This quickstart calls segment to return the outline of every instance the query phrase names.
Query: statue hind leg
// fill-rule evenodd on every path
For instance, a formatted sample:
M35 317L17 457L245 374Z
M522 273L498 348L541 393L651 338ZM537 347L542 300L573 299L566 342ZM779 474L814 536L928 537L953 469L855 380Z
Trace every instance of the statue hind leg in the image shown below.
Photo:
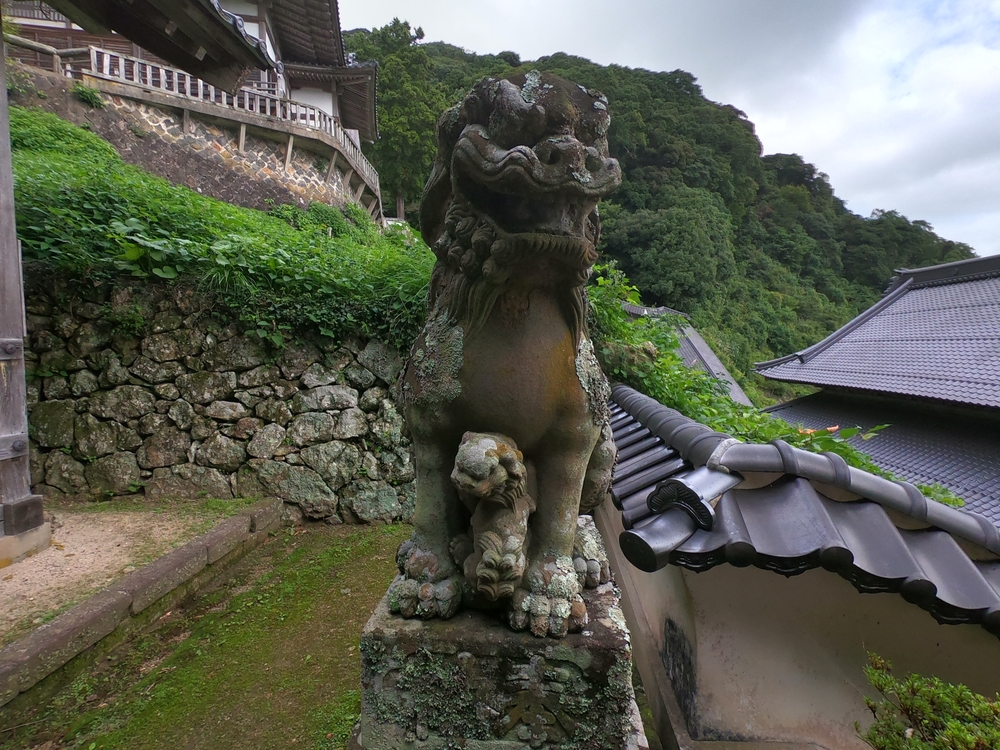
M400 575L389 588L389 609L406 617L449 618L459 610L465 587L464 578L452 559L450 545L453 539L467 528L469 515L462 504L450 477L454 460L454 452L443 447L440 442L425 439L414 441L417 498L413 521L414 530L411 538L400 546L396 557Z

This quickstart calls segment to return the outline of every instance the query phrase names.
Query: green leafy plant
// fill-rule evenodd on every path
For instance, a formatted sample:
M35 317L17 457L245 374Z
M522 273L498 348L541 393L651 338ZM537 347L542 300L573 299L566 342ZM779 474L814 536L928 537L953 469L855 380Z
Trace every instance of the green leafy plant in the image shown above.
M71 91L74 96L82 102L93 108L102 109L106 106L102 95L98 90L77 82L72 86Z
M911 674L902 679L893 676L890 662L870 652L868 665L863 672L882 697L877 700L866 698L866 705L872 713L874 721L863 734L856 722L855 727L862 739L875 750L995 750L1000 747L1000 694L991 700L970 690L965 686L950 684L937 678Z
M758 410L732 401L723 383L702 371L687 367L677 352L679 343L675 326L684 321L670 316L632 319L621 307L622 302L642 304L638 292L615 263L597 266L589 294L592 305L592 330L596 352L608 377L636 388L659 402L719 431L749 442L766 443L778 438L798 448L816 452L829 451L841 456L851 466L891 479L895 477L875 464L869 457L848 441L858 435L864 440L872 439L889 426L882 425L863 431L856 427L831 426L820 430L811 430L791 425ZM954 506L961 506L964 501L939 484L934 490L925 493L933 499Z

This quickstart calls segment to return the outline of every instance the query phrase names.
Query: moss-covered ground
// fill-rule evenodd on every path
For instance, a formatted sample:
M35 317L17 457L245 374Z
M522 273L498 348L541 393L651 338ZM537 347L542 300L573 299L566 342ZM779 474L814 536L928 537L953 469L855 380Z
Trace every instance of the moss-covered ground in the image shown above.
M227 581L159 619L152 631L112 653L96 669L87 671L51 700L16 716L0 712L0 750L79 748L90 750L173 748L199 749L300 747L327 750L343 747L360 710L360 662L358 650L361 629L395 573L394 550L411 531L404 526L311 526L306 530L283 530L245 559Z

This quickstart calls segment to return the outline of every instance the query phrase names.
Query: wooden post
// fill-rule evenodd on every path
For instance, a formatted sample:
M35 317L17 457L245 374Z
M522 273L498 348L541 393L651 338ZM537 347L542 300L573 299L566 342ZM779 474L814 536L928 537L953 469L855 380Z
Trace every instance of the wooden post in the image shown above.
M360 185L357 190L354 194L353 198L355 203L360 203L360 198L364 191L366 184L362 178Z
M241 122L239 131L238 148L240 153L245 153L246 129L246 124Z
M284 171L287 172L291 164L292 156L293 152L294 136L290 134L288 138L284 168Z
M25 369L23 342L26 334L21 260L15 231L11 150L6 86L0 86L0 507L2 511L0 538L32 530L43 524L42 498L31 493L29 469ZM0 81L6 80L3 43L0 39Z
M193 130L190 111L184 108L182 118L182 132L185 134L190 134Z
M349 168L343 175L342 180L342 185L344 193L350 194L351 188L351 181L354 174L353 168Z
M338 159L339 155L338 151L334 150L331 157L325 178L325 184L329 184L335 169Z

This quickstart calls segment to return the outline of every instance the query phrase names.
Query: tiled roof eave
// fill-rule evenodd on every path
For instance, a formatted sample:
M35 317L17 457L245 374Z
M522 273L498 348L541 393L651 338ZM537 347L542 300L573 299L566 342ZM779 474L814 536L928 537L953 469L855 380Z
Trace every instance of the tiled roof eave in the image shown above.
M833 570L852 582L861 591L898 592L945 623L977 623L1000 637L1000 560L974 563L955 541L960 539L1000 558L1000 531L986 517L954 509L928 499L909 483L891 481L848 466L840 456L802 451L779 441L766 445L741 443L698 423L621 384L613 389L613 431L627 461L618 467L612 489L629 493L617 499L626 505L623 521L668 477L683 477L710 466L712 471L787 477L787 482L742 491L739 486L723 494L716 507L718 531L699 531L683 511L639 514L634 534L654 525L667 530L669 563L701 571L725 562L740 565L751 564L790 576L818 566ZM789 487L809 498L806 506L784 504L784 513L816 513L816 525L829 531L820 533L805 520L813 546L785 556L768 552L767 534L757 544L740 518L740 506L764 515L768 524L755 526L758 532L769 524L796 524L790 516L771 517L768 510ZM878 556L894 545L905 557L912 554L912 575L883 575ZM933 528L926 531L902 531L890 521L885 511L900 513ZM870 537L858 560L838 532L839 527ZM838 489L863 500L839 503L817 492L814 486ZM921 568L919 557L929 548L931 566ZM965 576L964 583L955 585L954 576Z

